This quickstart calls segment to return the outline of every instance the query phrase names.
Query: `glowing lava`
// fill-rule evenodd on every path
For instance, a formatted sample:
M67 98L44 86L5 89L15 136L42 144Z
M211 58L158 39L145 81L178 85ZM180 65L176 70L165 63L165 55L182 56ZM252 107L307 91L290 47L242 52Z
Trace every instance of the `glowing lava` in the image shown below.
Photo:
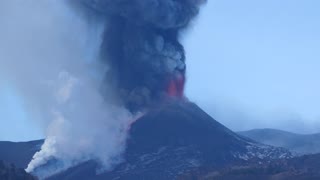
M177 97L182 98L184 95L184 93L185 79L184 75L180 74L177 74L174 78L170 80L168 85L167 92L169 96L173 97Z

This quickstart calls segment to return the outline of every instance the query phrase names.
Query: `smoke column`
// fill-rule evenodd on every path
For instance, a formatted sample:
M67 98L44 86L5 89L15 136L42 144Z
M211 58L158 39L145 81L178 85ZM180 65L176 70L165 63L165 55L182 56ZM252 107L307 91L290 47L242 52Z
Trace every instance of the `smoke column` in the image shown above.
M49 0L45 1L31 0L26 1L14 0L5 0L0 2L0 23L4 28L0 28L0 80L5 80L18 90L25 101L25 106L31 118L40 119L40 123L47 129L45 142L40 151L35 154L26 171L36 173L41 179L88 160L96 160L105 171L121 161L121 155L124 151L128 130L141 111L146 111L149 107L160 103L164 99L173 97L178 98L183 98L186 68L184 47L179 43L180 32L188 26L193 18L198 14L200 5L206 0L93 0L63 1Z
M112 68L110 73L116 78L108 80L109 75L107 75L105 81L113 83L118 90L119 94L127 108L134 112L138 109L144 108L159 102L159 100L168 96L183 97L186 67L185 60L185 54L183 46L179 42L180 32L189 25L191 20L199 13L199 9L201 4L205 3L205 0L106 0L80 0L94 11L102 13L108 20L110 28L106 28L102 49L104 59L109 63Z
M127 126L132 119L132 115L114 99L110 100L103 97L101 91L102 78L108 70L108 66L99 60L99 51L105 26L105 22L95 15L85 11L81 12L76 7L72 7L65 1L48 0L44 1L32 0L25 1L15 0L5 0L0 2L0 22L1 26L0 33L0 79L8 83L17 90L24 100L26 109L31 119L37 119L46 130L46 140L40 152L36 154L26 171L34 172L41 177L48 176L89 159L95 159L101 164L103 168L107 168L121 160L120 156L125 146Z

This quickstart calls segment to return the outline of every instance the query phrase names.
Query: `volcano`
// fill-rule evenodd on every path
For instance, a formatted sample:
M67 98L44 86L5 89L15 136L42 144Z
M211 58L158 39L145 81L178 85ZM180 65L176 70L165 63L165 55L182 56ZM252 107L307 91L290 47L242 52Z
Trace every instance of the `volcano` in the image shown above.
M110 171L102 173L96 173L100 166L93 161L89 161L72 168L64 172L49 178L50 180L66 179L70 180L83 179L131 179L160 179L175 179L180 175L200 166L207 166L219 168L225 167L231 164L240 163L242 164L252 160L269 161L273 159L286 158L291 158L291 153L284 149L260 144L236 134L216 121L193 103L182 101L172 101L155 108L139 119L132 125L127 143L127 148L123 158L123 162Z

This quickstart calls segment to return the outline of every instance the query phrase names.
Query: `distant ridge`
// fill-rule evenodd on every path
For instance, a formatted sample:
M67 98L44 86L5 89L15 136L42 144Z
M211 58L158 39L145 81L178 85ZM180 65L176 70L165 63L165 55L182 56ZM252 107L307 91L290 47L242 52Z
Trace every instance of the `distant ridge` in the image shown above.
M286 148L292 151L302 155L303 154L309 154L320 153L320 133L312 134L298 134L276 129L269 129L265 128L267 129L255 129L247 131L237 132L241 135L249 138L261 143L271 145L273 146Z
M40 150L42 143L43 145L44 140L36 140L38 141L20 142L16 142L0 141L0 160L2 160L8 163L13 163L17 167L25 169L35 153Z

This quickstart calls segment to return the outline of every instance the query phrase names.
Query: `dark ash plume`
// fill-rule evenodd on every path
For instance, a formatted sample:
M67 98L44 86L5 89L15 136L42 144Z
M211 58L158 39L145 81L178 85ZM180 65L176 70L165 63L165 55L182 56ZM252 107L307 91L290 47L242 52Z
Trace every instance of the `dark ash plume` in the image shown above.
M106 76L106 81L113 82L126 106L133 111L147 106L167 96L173 96L182 97L183 93L186 69L184 48L179 41L179 34L181 30L187 27L192 19L198 14L200 5L206 0L82 0L87 6L106 16L108 20L108 22L102 47L103 58L108 62L111 67L111 71Z
M45 178L88 160L96 160L101 166L101 170L108 170L114 165L122 161L121 155L125 150L125 145L131 124L144 112L146 108L158 103L169 96L183 98L186 66L184 49L179 40L180 32L189 25L190 21L198 14L200 6L205 0L89 0L41 1L33 0L27 1L11 0L1 2L2 7L9 10L4 12L4 16L0 16L0 22L7 27L0 30L0 39L4 39L0 45L4 50L0 52L0 74L11 79L31 105L41 116L47 129L46 140L40 151L36 153L26 170ZM6 43L14 40L18 43ZM101 137L107 138L101 142ZM24 19L27 14L29 19Z

